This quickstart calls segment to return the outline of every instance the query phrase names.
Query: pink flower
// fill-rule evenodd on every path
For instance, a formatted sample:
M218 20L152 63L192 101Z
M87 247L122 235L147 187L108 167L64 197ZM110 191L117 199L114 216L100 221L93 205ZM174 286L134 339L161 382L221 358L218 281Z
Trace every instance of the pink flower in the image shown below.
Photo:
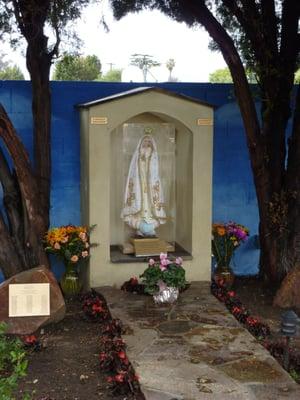
M151 258L149 261L149 265L152 266L155 264L155 260Z
M167 253L161 253L160 256L160 260L168 259L167 258Z
M73 255L70 259L72 262L76 263L78 260L78 256L77 255Z
M168 268L162 264L161 263L159 267L161 271L164 271Z
M81 256L84 258L88 256L88 251L82 251Z
M178 265L182 265L183 261L184 260L180 257L177 257L175 261L176 264Z
M162 258L160 262L161 264L161 265L165 267L169 265L170 263L170 262L167 258L163 258L163 260Z
M59 250L61 247L59 243L57 242L55 242L54 246L54 250L55 249Z

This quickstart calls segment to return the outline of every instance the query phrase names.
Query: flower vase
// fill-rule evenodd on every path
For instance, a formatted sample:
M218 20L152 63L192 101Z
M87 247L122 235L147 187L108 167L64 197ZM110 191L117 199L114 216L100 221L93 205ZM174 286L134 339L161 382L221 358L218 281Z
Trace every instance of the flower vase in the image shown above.
M157 304L172 304L176 301L177 301L179 294L179 289L174 287L170 287L166 286L167 287L162 288L159 292L153 295L153 299L156 305Z
M63 275L60 281L60 285L63 293L66 297L70 297L78 295L82 289L82 283L80 280L78 272L75 265L70 263L69 263L65 265L66 269Z
M227 266L217 266L214 272L213 280L218 284L216 285L222 286L228 289L230 289L232 286L234 282L234 274L230 266L226 265Z

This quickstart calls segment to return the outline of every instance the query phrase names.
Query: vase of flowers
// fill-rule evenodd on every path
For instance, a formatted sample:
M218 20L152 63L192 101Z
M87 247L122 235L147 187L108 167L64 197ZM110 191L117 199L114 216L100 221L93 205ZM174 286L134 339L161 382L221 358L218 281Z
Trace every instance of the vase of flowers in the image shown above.
M82 288L82 283L79 277L79 267L87 261L89 257L89 251L90 247L89 238L89 231L86 227L69 225L68 226L56 227L49 230L45 237L45 250L50 253L55 255L64 263L65 271L60 281L61 288L65 296L73 296L79 294Z
M227 223L215 223L212 227L212 252L216 262L216 266L213 277L217 284L225 286L229 288L232 286L234 279L234 275L230 265L231 260L235 250L249 237L249 230L244 226L231 221Z
M159 260L150 259L146 269L140 277L142 278L142 282L145 286L145 292L153 296L155 303L172 303L177 300L179 294L179 290L184 288L187 283L185 277L185 271L182 265L182 259L179 257L171 261L165 253L161 253Z

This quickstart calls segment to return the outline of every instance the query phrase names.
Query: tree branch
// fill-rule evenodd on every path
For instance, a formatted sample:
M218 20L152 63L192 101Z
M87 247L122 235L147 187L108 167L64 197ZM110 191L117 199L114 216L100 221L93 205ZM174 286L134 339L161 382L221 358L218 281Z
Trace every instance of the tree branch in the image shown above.
M8 221L8 230L12 240L14 243L23 265L26 265L26 256L24 250L24 232L23 225L24 221L23 212L23 207L19 189L16 177L14 177L9 168L7 162L0 147L0 180L2 185L3 191L3 201L5 208Z
M242 1L243 10L239 6L235 0L223 0L223 3L227 8L231 14L235 16L237 20L243 29L250 43L251 43L254 54L259 63L263 63L263 53L261 52L262 30L261 32L260 16L255 3L250 1ZM251 23L249 22L251 19Z
M278 55L279 51L278 50L278 42L277 44L278 35L277 20L274 0L261 0L261 12L262 18L263 36L265 41L267 41L267 45L266 47L270 50L274 57Z
M252 152L259 146L260 138L260 128L254 103L244 68L239 55L231 38L226 31L213 15L208 9L204 1L199 1L187 0L184 2L189 9L189 13L193 13L199 24L203 25L213 39L218 45L227 64L232 74L235 89L247 132L248 145ZM241 96L243 96L243 101L241 101Z
M288 71L283 71L288 74L290 72L294 73L296 69L296 62L298 54L299 46L298 47L299 41L298 26L300 14L300 2L292 0L284 0L282 7L282 28L280 48L280 56L283 64Z
M39 228L42 221L42 216L40 213L38 205L39 203L38 188L31 167L28 155L11 122L2 105L0 103L0 134L13 160L22 196L26 205L29 219L37 231L38 234L42 235L46 232L39 232Z
M6 279L22 271L23 270L22 265L16 251L16 249L12 241L8 231L1 212L0 213L0 235L1 239L0 254L0 268L3 274Z

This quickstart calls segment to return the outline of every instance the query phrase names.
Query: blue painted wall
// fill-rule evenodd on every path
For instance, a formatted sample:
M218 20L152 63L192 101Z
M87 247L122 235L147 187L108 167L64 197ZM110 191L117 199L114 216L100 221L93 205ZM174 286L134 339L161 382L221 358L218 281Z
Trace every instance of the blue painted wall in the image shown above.
M256 274L259 254L257 243L258 214L254 188L242 122L238 107L234 99L232 85L228 84L168 83L152 85L157 86L193 97L213 104L217 107L215 111L213 168L213 221L224 221L233 220L249 227L251 236L247 243L241 246L236 253L233 262L235 273L242 275ZM60 82L52 82L51 86L52 94L52 162L51 219L51 226L71 223L80 224L80 161L79 116L78 111L73 107L77 104L97 99L144 85L137 83ZM25 145L31 158L32 152L31 86L29 81L0 81L0 101L6 109Z

